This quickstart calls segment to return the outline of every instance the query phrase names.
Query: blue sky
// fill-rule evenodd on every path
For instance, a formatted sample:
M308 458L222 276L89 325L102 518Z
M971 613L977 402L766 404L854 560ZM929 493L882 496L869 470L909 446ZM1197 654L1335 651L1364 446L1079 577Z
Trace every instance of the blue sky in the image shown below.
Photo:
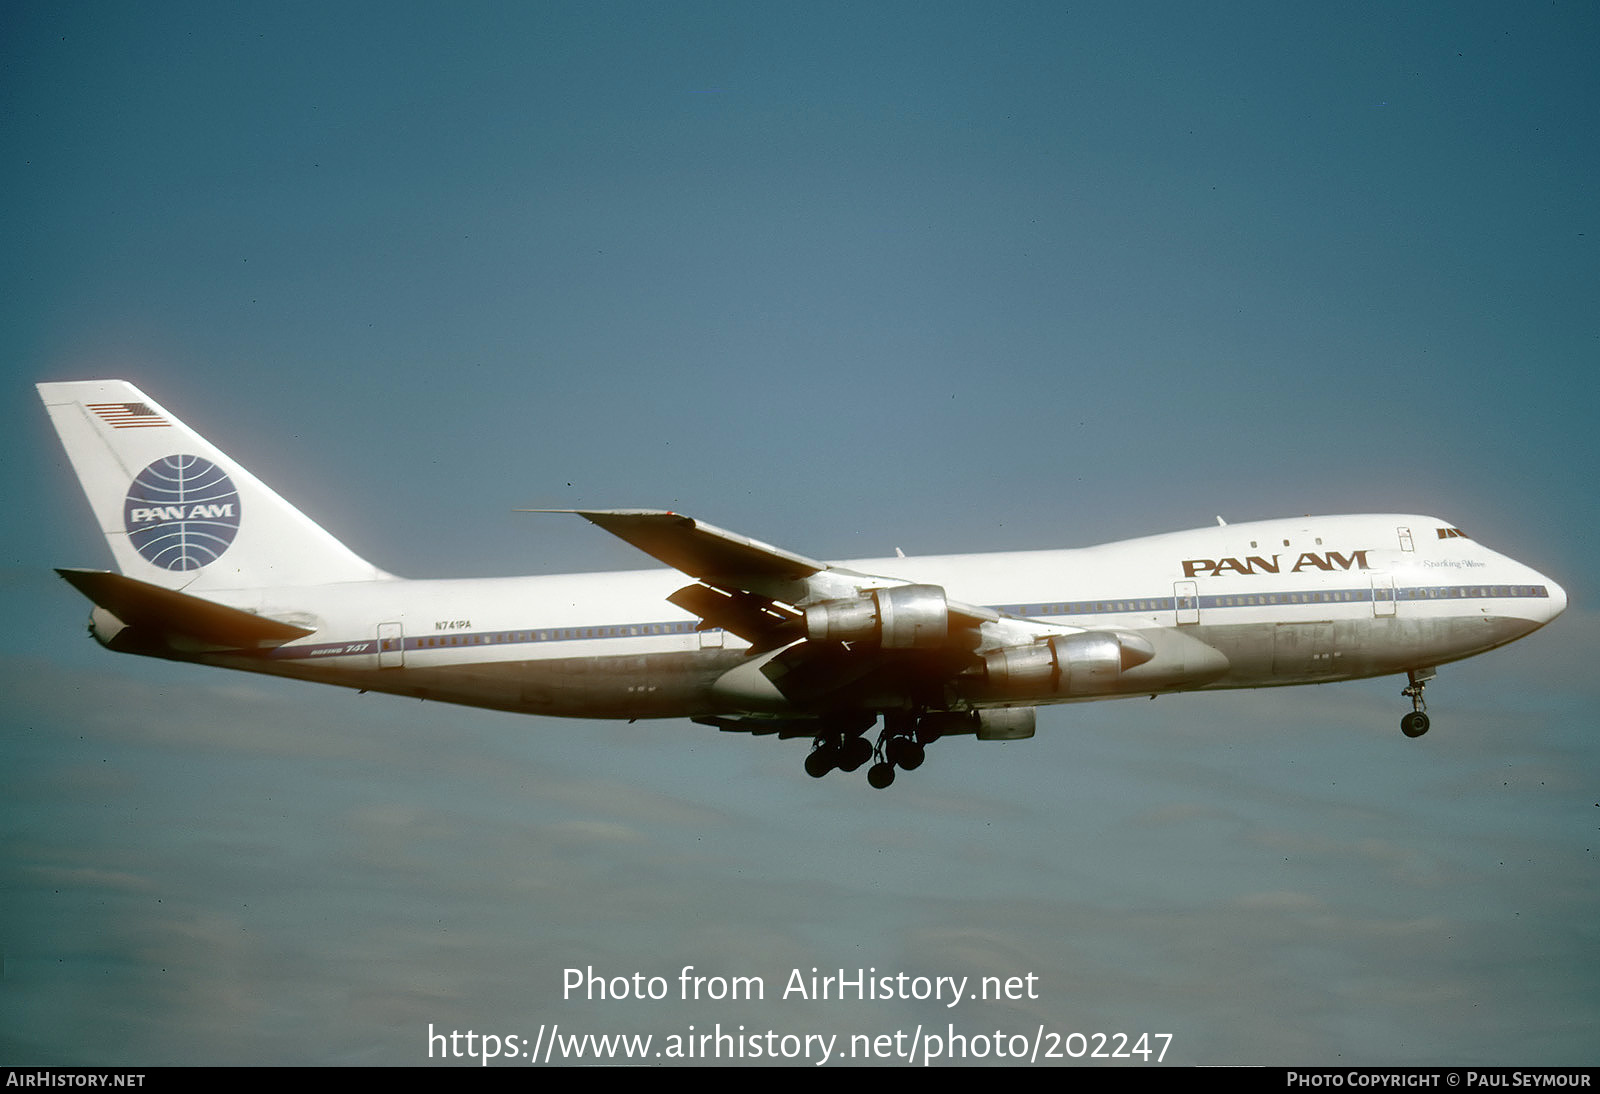
M421 1062L427 1025L530 1035L543 1022L591 1032L680 1031L690 1023L873 1034L952 1018L923 1004L589 1004L561 1000L562 969L785 976L791 967L1040 976L1041 999L957 1014L976 1027L1171 1032L1178 1063L1591 1063L1600 1002L1595 926L1595 550L1597 28L1592 6L780 5L18 5L0 14L0 133L7 155L3 339L12 427L0 434L8 497L0 755L0 1059L14 1063ZM582 521L514 514L516 506L669 506L819 558L1067 546L1232 520L1316 512L1432 512L1561 581L1573 605L1546 633L1440 675L1424 740L1400 738L1400 680L1051 709L1029 743L947 742L889 792L801 773L802 747L680 724L566 724L119 659L83 636L84 603L49 567L110 565L30 385L103 376L133 380L379 566L412 577L635 568L641 557Z

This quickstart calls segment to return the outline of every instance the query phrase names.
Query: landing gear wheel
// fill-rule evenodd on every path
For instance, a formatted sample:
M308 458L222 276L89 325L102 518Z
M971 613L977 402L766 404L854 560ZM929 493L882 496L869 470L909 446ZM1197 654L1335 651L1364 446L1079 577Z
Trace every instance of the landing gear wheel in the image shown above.
M882 765L892 773L895 766L907 771L916 770L925 760L925 743L922 739L921 723L927 719L917 719L904 711L885 718L885 729L879 740L878 755ZM937 738L936 731L930 737Z
M847 739L841 743L837 765L842 771L853 772L873 758L872 744L862 737L856 736Z
M1419 711L1414 711L1402 717L1401 726L1402 732L1409 738L1420 737L1428 731L1430 723L1426 713Z
M876 789L885 789L893 783L895 776L895 768L892 763L880 762L869 768L867 778L870 785Z
M806 772L814 778L821 778L830 772L837 764L838 754L834 747L827 745L821 745L813 750L806 758L804 764Z
M1420 737L1428 731L1430 723L1425 711L1426 704L1423 696L1427 681L1435 677L1435 671L1432 667L1408 671L1408 686L1402 691L1402 695L1412 700L1413 711L1402 718L1401 727L1403 733L1409 738Z

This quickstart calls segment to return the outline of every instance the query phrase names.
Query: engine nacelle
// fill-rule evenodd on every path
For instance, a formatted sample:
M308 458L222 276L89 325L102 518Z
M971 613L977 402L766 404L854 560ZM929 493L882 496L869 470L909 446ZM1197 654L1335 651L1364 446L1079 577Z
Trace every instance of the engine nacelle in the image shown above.
M845 600L828 601L806 607L804 613L807 638L816 641L876 641L885 649L932 649L945 645L949 637L949 609L944 590L936 585L907 585L873 590L866 596Z
M88 630L98 643L110 649L112 642L127 629L127 624L121 619L108 610L97 605L91 611Z
M1024 646L1003 647L983 654L989 685L1008 693L1033 694L1091 695L1113 690L1123 670L1147 662L1154 654L1153 646L1134 635L1119 635L1107 632L1088 632L1056 637Z
M929 712L923 716L918 725L918 737L925 743L943 736L973 734L980 740L1019 740L1034 737L1036 722L1036 712L1034 707L1015 707L962 711Z
M977 711L976 737L980 740L1018 740L1031 738L1035 735L1036 711L1032 706L1011 708L989 709Z

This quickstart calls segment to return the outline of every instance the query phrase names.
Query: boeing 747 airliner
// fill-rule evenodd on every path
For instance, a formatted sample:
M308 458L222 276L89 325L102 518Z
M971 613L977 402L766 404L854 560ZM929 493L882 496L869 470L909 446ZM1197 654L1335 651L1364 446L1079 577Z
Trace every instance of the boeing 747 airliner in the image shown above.
M868 781L880 789L922 763L927 744L963 732L988 740L1032 737L1038 705L1202 689L1254 688L1405 674L1405 735L1428 731L1422 690L1437 668L1529 635L1565 610L1566 593L1548 577L1476 543L1451 522L1417 514L1305 517L1217 526L1086 548L825 563L672 512L642 509L573 511L665 564L668 569L478 580L403 580L362 559L131 384L109 380L37 385L120 571L58 570L93 603L90 631L108 649L480 707L547 715L612 719L683 718L726 729L810 739L805 768L813 777L870 764Z

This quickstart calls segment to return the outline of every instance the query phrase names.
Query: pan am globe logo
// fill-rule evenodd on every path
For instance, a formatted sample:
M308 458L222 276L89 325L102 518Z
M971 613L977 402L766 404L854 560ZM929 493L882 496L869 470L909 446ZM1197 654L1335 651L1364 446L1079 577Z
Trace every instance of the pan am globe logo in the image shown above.
M194 455L170 455L148 465L134 480L126 496L123 521L133 547L148 561L167 570L185 571L198 569L218 559L232 543L240 527L240 499L236 488L227 475L213 462Z

